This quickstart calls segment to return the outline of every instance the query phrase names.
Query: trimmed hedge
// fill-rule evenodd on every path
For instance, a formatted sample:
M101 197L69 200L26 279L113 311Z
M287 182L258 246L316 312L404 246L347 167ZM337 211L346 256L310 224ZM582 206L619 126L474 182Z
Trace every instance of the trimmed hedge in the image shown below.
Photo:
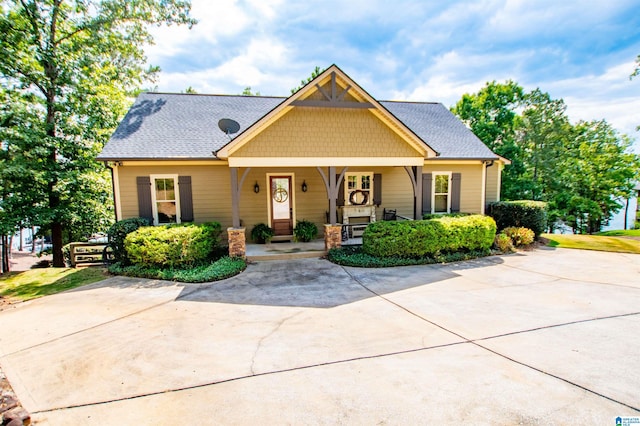
M345 246L343 247L330 249L327 254L327 259L332 262L340 265L369 268L378 268L417 265L424 265L442 263L447 263L475 259L487 256L491 254L490 250L479 250L465 251L450 253L442 253L427 257L413 258L404 258L395 256L389 257L378 257L363 253L362 248L358 246Z
M108 239L108 246L111 247L115 261L125 264L130 264L130 261L127 256L124 243L126 236L130 233L135 231L141 227L150 225L150 222L145 218L137 217L139 218L132 218L121 220L112 225L107 231Z
M463 217L443 217L434 219L418 221L382 221L369 224L363 234L363 252L372 256L385 257L415 258L435 255L441 253L450 253L459 251L482 250L489 249L494 241L496 230L496 224L492 218L479 215L472 215Z
M499 230L511 227L524 227L532 230L537 238L545 231L547 224L547 203L539 201L523 200L517 201L504 201L491 203L489 206L489 215L493 217Z
M211 259L217 249L221 232L221 225L216 222L211 222L200 225L188 224L158 226L154 227L142 227L128 235L125 239L124 245L129 259L134 265L157 266L176 268L198 264Z

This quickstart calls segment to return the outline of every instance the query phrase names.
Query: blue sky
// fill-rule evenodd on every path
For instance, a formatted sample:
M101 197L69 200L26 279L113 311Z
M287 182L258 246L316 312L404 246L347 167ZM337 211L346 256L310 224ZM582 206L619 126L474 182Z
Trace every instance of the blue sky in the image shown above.
M640 0L488 0L472 1L410 0L214 0L192 0L192 16L200 21L192 30L178 27L153 28L156 44L147 49L149 64L160 65L162 72L156 83L159 91L180 92L191 86L200 93L239 94L247 85L264 95L286 96L317 66L323 68L335 63L378 100L438 101L450 107L465 93L477 92L487 81L512 79L528 90L538 87L555 98L564 98L572 121L604 118L619 130L638 140L640 135L634 128L640 124L640 77L630 81L635 59L640 52Z

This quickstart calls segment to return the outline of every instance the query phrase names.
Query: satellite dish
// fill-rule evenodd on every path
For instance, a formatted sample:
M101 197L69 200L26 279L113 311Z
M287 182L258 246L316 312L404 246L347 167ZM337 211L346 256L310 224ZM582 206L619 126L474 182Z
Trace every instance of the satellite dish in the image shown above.
M240 127L239 123L234 120L226 118L224 118L219 120L218 125L220 129L230 137L231 134L235 134L239 131Z

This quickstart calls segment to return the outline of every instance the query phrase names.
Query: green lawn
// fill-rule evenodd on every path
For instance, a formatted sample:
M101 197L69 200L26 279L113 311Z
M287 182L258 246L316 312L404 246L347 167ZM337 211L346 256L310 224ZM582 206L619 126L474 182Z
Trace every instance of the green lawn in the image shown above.
M550 241L548 245L551 247L568 248L590 250L630 253L640 254L640 241L626 238L621 238L617 236L593 235L552 234L542 234L542 237ZM608 231L611 232L630 232L628 231Z
M17 300L24 301L56 293L84 285L103 280L107 277L104 268L93 267L81 268L83 269L65 268L45 268L33 269L22 272L14 272L0 276L0 295L12 300Z
M640 237L640 229L636 229L632 230L619 230L607 231L601 232L595 235L602 236L629 236Z

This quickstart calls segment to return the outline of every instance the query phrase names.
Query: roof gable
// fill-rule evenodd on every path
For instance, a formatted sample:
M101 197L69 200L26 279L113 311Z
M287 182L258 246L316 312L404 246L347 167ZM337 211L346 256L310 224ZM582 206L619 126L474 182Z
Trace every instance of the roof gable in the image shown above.
M226 159L232 156L238 150L267 128L294 108L334 108L367 109L405 141L416 151L416 155L424 157L433 157L438 154L421 140L412 130L407 127L358 85L340 69L335 64L326 70L231 141L216 153L219 158Z

